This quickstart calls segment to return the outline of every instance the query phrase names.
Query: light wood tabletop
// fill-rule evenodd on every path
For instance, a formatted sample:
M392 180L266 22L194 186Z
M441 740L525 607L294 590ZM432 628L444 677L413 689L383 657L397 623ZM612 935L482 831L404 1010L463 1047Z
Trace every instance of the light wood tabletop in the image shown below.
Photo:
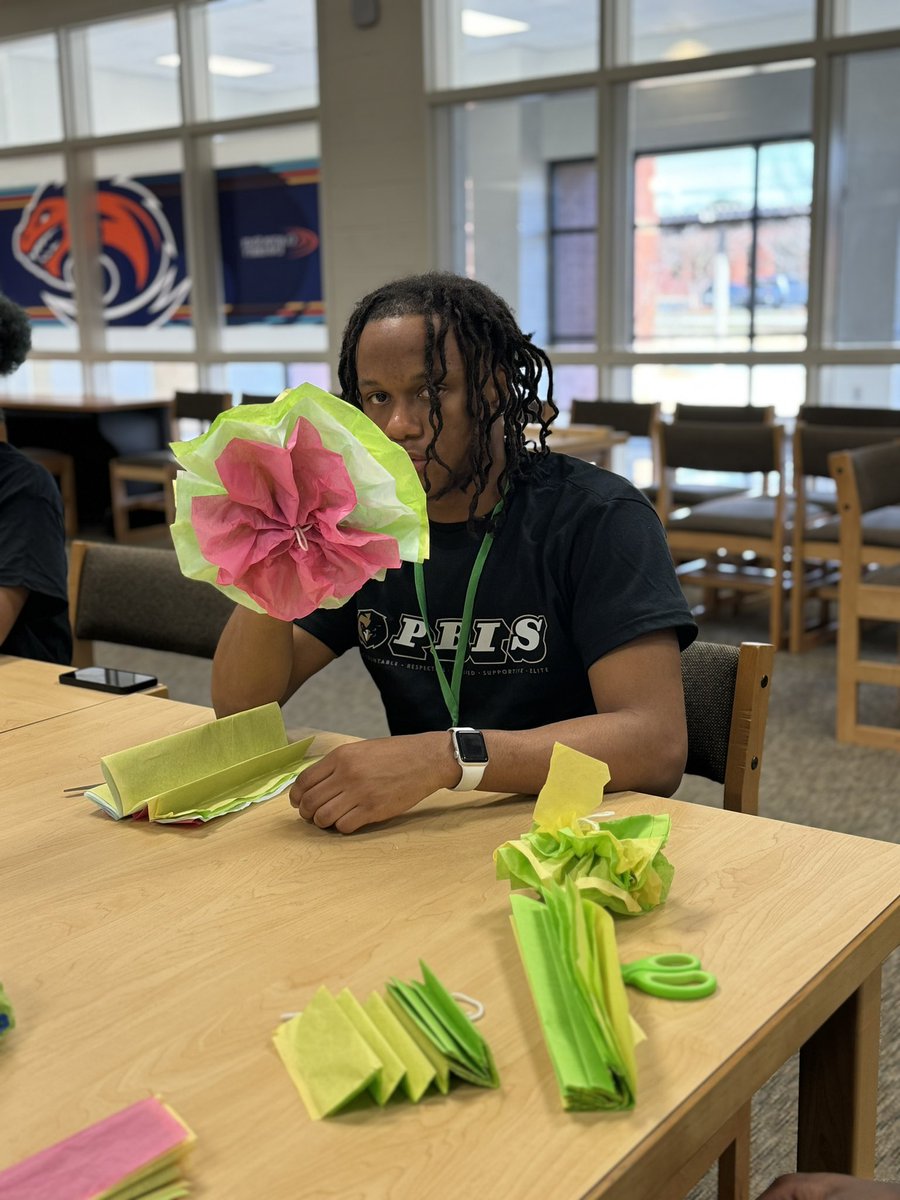
M0 1168L152 1093L161 1094L198 1133L189 1173L197 1197L334 1198L554 1197L675 1198L711 1160L718 1131L791 1054L801 1048L800 1167L872 1170L879 965L900 940L900 846L629 792L606 802L616 813L669 812L674 883L667 903L652 913L616 923L622 960L665 949L697 953L720 984L708 1000L682 1004L630 993L632 1011L648 1037L638 1048L638 1102L630 1114L574 1114L563 1111L509 923L509 886L494 879L493 848L529 827L531 799L440 792L397 821L348 838L300 822L284 797L198 828L111 821L83 799L62 796L62 789L98 780L99 756L211 719L209 709L131 695L15 730L3 737L2 974L19 1025L0 1042ZM462 1086L414 1105L400 1102L312 1122L270 1040L282 1012L302 1009L320 984L364 997L393 977L414 978L421 955L446 984L484 1002L481 1029L493 1050L502 1083L497 1092Z
M61 665L0 655L0 734L16 728L72 711L88 708L115 698L112 694L59 684L59 675L72 668Z
M564 427L552 427L547 439L547 444L550 450L592 462L599 466L608 467L612 448L617 445L623 444L629 439L627 434L607 426L584 424L571 424ZM527 438L536 439L540 428L536 425L528 425L525 432Z

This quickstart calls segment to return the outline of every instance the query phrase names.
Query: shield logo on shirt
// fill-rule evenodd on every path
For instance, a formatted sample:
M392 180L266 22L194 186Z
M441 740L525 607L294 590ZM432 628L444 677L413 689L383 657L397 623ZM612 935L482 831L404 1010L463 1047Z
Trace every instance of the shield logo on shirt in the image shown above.
M371 649L381 645L388 639L388 626L385 617L374 610L368 609L358 611L358 639L362 649Z

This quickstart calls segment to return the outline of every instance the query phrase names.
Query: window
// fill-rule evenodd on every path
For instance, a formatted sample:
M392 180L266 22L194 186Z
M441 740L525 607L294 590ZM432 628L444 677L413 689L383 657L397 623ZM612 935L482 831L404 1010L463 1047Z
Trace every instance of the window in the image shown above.
M556 345L595 341L597 320L596 287L597 164L593 159L565 163L552 163L550 167L551 216L550 220L551 286L550 307L550 340Z
M177 125L181 120L176 23L173 10L89 26L79 32L77 40L84 58L88 97L88 128L76 131L83 134L104 135Z
M741 146L681 153L639 155L635 161L634 299L634 345L653 349L686 342L694 346L712 344L739 349L752 345L802 344L805 339L812 176L812 144L807 141L758 146Z
M432 48L431 85L439 90L578 73L596 69L599 64L599 6L596 0L521 0L429 0Z
M323 350L326 338L319 243L319 150L317 126L307 125L217 136L213 143L223 290L223 315L222 346L228 353L250 350Z
M63 133L60 94L57 38L51 35L26 38L0 43L0 95L4 98L0 106L0 146L11 146L58 141Z
M165 140L97 150L94 159L100 293L107 348L113 352L191 349L194 344L191 303L192 282L187 263L182 200L182 152L178 142Z
M705 56L710 54L805 40L814 36L815 0L756 0L751 6L744 0L717 0L713 3L698 3L694 0L616 0L616 17L618 38L617 59L627 62L647 62L657 60L681 60Z
M3 158L0 192L0 290L26 310L32 323L32 347L38 351L72 351L79 348L68 210L62 155L53 154Z
M900 346L900 277L897 266L900 249L900 49L840 57L837 64L838 80L833 130L834 162L830 200L833 254L828 270L830 306L827 339L836 346Z
M549 96L532 96L459 106L452 109L453 181L453 269L474 276L498 292L515 310L521 327L532 332L538 345L549 345L555 320L570 325L577 320L579 338L594 340L594 270L589 266L579 270L578 284L569 284L558 274L556 286L551 284L553 227L559 221L560 249L571 266L573 240L583 236L571 223L582 219L575 210L590 204L588 174L578 160L596 160L596 95L591 91L577 91ZM575 312L582 300L592 306L589 314ZM559 159L572 160L571 170L564 170ZM553 195L553 178L559 179L558 193Z
M204 52L206 70L199 73L199 117L216 120L316 106L318 102L318 74L315 0L218 0L191 8L195 44L202 64Z

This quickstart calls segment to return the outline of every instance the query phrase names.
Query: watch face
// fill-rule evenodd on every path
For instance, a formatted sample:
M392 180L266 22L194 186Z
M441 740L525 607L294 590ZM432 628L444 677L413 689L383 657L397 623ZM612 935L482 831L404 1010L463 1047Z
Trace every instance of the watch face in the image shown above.
M480 731L456 731L455 738L461 761L467 764L485 764L489 761L485 741L483 735Z

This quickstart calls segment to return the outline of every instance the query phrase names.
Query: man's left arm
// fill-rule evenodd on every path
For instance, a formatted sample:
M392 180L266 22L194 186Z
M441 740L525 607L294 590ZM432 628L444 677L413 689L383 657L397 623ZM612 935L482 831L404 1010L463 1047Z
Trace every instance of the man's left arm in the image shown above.
M536 794L546 781L553 745L558 741L606 762L611 771L610 791L633 790L668 795L679 785L686 760L687 742L678 638L672 629L645 634L601 657L587 672L598 713L521 731L483 730L490 760L479 790ZM304 818L324 827L332 826L345 833L400 815L440 788L452 788L460 779L460 768L453 755L447 730L347 744L335 750L301 775L291 791L291 802Z
M0 586L0 648L5 642L21 612L29 594L28 588L17 586Z

